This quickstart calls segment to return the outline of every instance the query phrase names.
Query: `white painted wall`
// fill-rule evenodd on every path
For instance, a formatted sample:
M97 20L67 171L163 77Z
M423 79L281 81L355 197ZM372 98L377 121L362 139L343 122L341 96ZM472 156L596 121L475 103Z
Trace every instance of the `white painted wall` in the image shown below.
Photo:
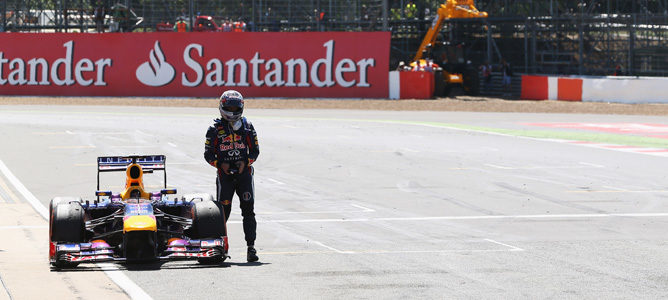
M662 77L618 77L608 76L610 77L592 78L583 78L583 90L582 101L587 102L603 102L626 103L668 103L668 78Z
M548 100L558 100L558 78L560 77L548 77Z
M390 71L389 74L389 99L395 100L400 98L400 86L399 71Z

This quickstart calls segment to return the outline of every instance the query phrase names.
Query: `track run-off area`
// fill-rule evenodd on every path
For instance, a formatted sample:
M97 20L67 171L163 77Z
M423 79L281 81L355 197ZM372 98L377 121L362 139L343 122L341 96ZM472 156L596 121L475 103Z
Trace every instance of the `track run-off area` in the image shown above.
M640 116L573 114L287 109L246 109L245 114L258 131L260 150L255 176L259 263L247 263L238 200L234 198L232 216L228 223L231 259L220 265L200 265L193 260L143 265L106 264L80 265L77 269L56 271L48 265L48 226L42 210L55 195L94 198L97 156L164 153L167 157L167 182L180 193L206 192L215 194L215 171L203 160L204 134L218 112L216 108L107 106L5 105L0 106L0 288L0 299L65 298L99 299L146 298L160 299L207 298L392 298L432 299L437 298L668 298L668 122L665 116ZM123 177L102 176L102 185L117 191L123 184ZM159 189L163 176L146 174L147 188Z

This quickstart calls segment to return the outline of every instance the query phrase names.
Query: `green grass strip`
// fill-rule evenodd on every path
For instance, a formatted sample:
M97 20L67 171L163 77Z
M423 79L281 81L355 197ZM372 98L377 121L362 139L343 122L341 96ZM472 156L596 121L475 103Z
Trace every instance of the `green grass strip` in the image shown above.
M442 127L493 133L542 139L556 139L608 144L631 146L653 148L668 148L668 139L629 135L614 134L564 131L532 130L524 130L510 129L494 128L460 124L453 124L434 122L408 122L398 121L401 123L408 123Z

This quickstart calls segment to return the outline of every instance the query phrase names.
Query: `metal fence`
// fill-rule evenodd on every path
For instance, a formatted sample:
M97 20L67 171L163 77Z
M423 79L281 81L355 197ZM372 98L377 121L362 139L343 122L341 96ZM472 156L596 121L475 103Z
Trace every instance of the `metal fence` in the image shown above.
M600 0L596 1L538 0L477 0L478 9L489 12L490 18L481 20L451 20L445 23L440 40L461 43L472 62L476 65L487 60L494 64L505 58L517 71L529 73L596 75L608 75L619 72L629 75L668 76L668 0ZM96 32L95 9L104 8L103 29L107 32L118 17L118 8L125 8L133 18L128 29L136 31L154 31L159 23L174 23L179 17L191 21L199 15L210 16L220 25L224 20L245 22L247 31L366 31L387 30L392 31L391 68L395 68L399 61L407 61L414 55L441 1L377 0L258 0L247 1L213 0L0 0L0 31L45 32Z
M567 16L553 17L489 18L485 20L462 20L445 22L441 40L461 44L468 57L475 65L488 61L493 64L498 64L502 59L506 59L516 71L526 73L590 75L608 75L619 74L637 76L668 76L668 15L660 16L641 16L633 15ZM415 21L412 25L401 22L392 23L393 36L392 57L394 65L400 60L410 60L418 47L423 34L419 27L426 24Z
M3 0L0 6L1 19L0 20L0 31L48 32L55 31L72 31L89 32L95 29L94 15L96 8L101 7L106 11L105 30L109 31L109 23L114 21L114 11L120 5L132 11L142 21L134 27L134 31L154 31L158 23L168 22L172 24L181 17L189 21L199 15L212 17L219 25L225 20L246 22L248 31L370 31L383 29L377 25L382 15L382 0L317 0L277 0L273 1L261 0L245 1L227 0L72 0Z

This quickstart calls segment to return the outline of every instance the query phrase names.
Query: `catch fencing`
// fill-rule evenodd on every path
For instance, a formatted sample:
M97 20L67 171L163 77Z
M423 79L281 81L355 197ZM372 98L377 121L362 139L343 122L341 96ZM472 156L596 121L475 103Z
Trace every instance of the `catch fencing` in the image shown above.
M535 74L658 76L668 76L668 0L608 1L567 1L559 0L543 1L477 0L478 9L489 12L490 18L471 20L449 20L445 24L439 41L460 44L469 61L476 65L488 61L495 66L503 59L507 60L516 72ZM126 7L131 18L126 25L115 28L137 31L155 31L158 24L172 24L178 19L192 20L198 16L211 16L219 25L226 20L245 22L247 31L261 32L334 31L390 31L392 35L389 68L395 68L400 61L408 61L413 57L433 18L440 1L376 0L257 0L248 1L215 0L5 0L0 2L0 31L35 32L96 32L94 13L97 6L106 9L103 26L104 31L112 30L119 11Z

